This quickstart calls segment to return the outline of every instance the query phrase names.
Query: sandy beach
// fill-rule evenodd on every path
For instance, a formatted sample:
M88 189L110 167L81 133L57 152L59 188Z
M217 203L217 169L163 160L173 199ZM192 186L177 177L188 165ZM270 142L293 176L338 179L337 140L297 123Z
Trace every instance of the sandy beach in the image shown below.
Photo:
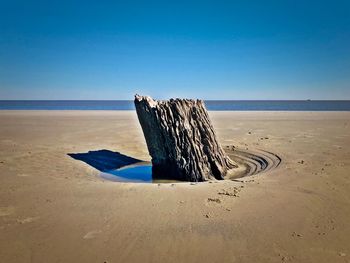
M228 180L193 184L189 183L163 184L122 183L105 180L98 176L100 172L86 163L70 157L69 153L85 153L89 151L108 150L146 161L150 159L141 129L135 111L0 111L0 262L218 262L350 262L350 112L209 112L218 137L225 150L233 146L243 150L264 150L278 155L282 161L276 168L236 181Z

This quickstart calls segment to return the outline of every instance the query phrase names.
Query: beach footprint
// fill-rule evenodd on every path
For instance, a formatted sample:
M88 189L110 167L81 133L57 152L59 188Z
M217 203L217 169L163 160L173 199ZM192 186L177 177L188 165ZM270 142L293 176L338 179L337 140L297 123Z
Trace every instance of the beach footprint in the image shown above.
M16 175L19 177L29 177L30 175L25 173L21 173Z
M19 224L23 224L30 223L39 219L41 217L26 217L28 218L17 219L17 221Z
M12 215L15 211L15 207L13 206L8 206L6 207L0 207L0 217Z
M83 236L83 239L92 239L96 237L96 236L102 232L101 230L95 230L91 231L87 233Z

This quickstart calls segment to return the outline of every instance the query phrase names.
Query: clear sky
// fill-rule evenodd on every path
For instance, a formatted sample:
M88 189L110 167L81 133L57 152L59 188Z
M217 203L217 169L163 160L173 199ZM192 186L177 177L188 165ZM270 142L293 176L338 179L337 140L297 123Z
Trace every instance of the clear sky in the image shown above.
M156 98L185 97L209 99L350 99L350 0L316 1L267 1L155 1L32 1L0 0L0 99L132 99L135 93L151 95Z

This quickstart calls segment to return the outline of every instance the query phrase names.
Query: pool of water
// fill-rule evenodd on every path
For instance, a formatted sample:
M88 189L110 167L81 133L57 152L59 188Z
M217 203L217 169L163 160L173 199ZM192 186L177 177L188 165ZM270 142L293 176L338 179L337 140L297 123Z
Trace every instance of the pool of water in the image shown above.
M175 183L180 181L164 179L153 179L152 172L152 164L147 162L142 162L122 167L118 169L101 172L100 176L105 179L117 182L128 182L149 183Z
M234 150L227 150L228 155L231 159L236 161L239 167L234 169L233 173L226 176L225 180L234 180L238 178L255 175L272 170L278 167L282 160L279 156L273 153L259 149L248 150L235 148ZM185 182L171 179L158 179L160 178L154 179L152 175L152 164L149 162L136 162L136 163L119 168L102 172L101 176L105 179L118 182L128 182L151 183L174 183Z

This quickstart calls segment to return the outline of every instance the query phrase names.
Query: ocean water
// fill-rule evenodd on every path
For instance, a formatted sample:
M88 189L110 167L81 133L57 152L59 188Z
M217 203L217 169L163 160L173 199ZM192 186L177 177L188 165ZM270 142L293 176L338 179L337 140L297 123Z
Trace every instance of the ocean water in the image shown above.
M335 101L303 100L305 101L297 100L260 100L262 101L256 100L207 100L205 103L207 109L213 111L350 111L350 100ZM135 110L133 102L134 101L124 100L56 100L0 100L0 110Z

